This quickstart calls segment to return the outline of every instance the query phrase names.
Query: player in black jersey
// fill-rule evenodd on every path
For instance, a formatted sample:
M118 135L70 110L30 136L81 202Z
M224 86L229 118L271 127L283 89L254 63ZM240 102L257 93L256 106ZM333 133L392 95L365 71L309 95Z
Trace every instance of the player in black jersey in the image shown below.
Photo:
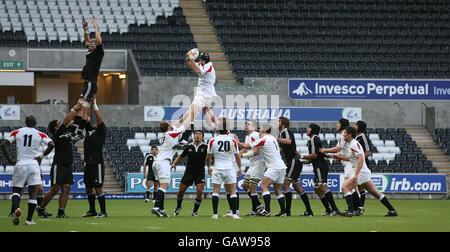
M93 126L88 118L86 126L86 136L84 142L84 159L85 163L84 180L86 187L86 191L90 208L88 212L83 215L83 217L91 217L93 216L101 218L107 217L106 210L105 194L104 194L102 189L104 180L105 170L102 148L105 142L107 128L102 118L102 115L94 99L94 109L97 122ZM95 195L97 195L101 210L101 212L97 215L95 208Z
M144 176L145 179L146 177L146 196L145 203L149 202L150 194L150 189L153 183L154 186L153 201L155 201L155 191L156 193L158 186L159 188L159 182L155 177L152 167L153 167L153 163L155 159L158 154L158 147L156 146L152 146L151 151L152 153L147 155L145 158L143 170Z
M75 141L82 139L83 137L82 133L87 123L83 118L87 118L90 105L96 97L97 89L97 79L104 55L104 52L101 34L98 28L96 19L92 20L95 31L95 39L89 38L88 23L83 21L83 28L85 32L84 39L85 39L84 43L88 50L86 54L86 62L81 73L81 78L84 82L81 94L77 104L81 104L83 108L77 115L74 120L73 128L71 129L71 133L76 134Z
M307 130L307 134L310 138L308 145L309 155L301 157L311 162L313 167L315 177L314 180L314 190L318 195L321 201L324 206L326 211L324 216L332 216L339 212L338 208L336 206L332 193L329 189L327 184L328 182L327 175L328 177L329 167L325 159L325 154L319 152L319 149L322 148L322 143L318 135L320 132L320 127L316 124L310 124Z
M278 122L279 131L280 133L277 139L280 144L280 149L284 155L284 160L287 167L286 176L285 181L283 187L285 193L286 211L286 215L291 216L292 193L290 188L291 184L295 190L300 196L306 208L306 212L301 216L312 216L312 212L309 201L308 196L301 186L300 176L303 166L299 159L299 155L296 148L295 138L293 132L289 130L290 120L284 117L279 117Z
M363 121L357 121L357 122L354 127L355 127L357 134L356 140L359 142L364 151L365 157L365 161L367 166L371 171L370 163L368 158L372 155L371 147L370 146L372 145L371 141L367 135L367 124ZM359 187L360 197L359 204L360 205L353 208L358 210L356 210L356 215L360 215L364 212L365 208L364 208L367 191L362 187Z
M200 130L196 130L194 133L194 142L186 146L184 150L181 155L179 155L172 165L172 169L185 157L189 158L188 159L185 172L181 180L179 190L177 197L177 206L174 212L174 216L178 216L182 208L182 203L185 191L193 184L195 184L197 193L193 211L192 216L198 216L198 210L200 206L202 200L202 196L205 184L205 164L207 153L208 146L203 143L204 133Z

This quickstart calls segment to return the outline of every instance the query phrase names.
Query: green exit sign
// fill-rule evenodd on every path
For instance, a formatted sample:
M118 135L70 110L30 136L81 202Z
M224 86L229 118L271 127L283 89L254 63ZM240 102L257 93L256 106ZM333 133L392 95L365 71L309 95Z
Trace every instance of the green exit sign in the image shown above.
M19 61L2 61L1 64L1 68L8 69L17 69L24 68L24 66L23 62Z

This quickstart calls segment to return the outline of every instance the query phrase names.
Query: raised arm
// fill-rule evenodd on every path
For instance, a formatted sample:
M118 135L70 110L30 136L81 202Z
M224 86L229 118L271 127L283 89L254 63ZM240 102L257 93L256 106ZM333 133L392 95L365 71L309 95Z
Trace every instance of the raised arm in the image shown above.
M84 42L86 46L88 46L89 40L90 40L88 28L88 22L84 21L83 23L84 35Z
M98 28L97 20L95 19L93 19L92 22L94 26L95 32L95 37L97 42L97 46L100 45L102 45L102 38Z

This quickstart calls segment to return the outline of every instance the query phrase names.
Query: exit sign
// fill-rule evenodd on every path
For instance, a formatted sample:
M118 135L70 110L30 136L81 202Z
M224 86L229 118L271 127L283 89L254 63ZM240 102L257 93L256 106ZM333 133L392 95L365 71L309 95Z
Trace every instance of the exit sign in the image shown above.
M24 68L24 66L23 62L19 61L2 61L1 64L1 68L8 69L17 69Z

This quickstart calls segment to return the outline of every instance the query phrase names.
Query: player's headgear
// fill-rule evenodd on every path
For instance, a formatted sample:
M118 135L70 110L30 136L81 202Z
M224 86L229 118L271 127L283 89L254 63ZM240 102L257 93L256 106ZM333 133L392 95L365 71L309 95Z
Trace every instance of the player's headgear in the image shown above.
M363 121L359 120L361 121L357 121L356 125L358 125L358 132L366 132L367 128L367 124Z
M340 120L338 121L341 125L339 129L340 132L342 130L345 129L350 126L349 120L344 118L340 118L342 119L338 119Z
M203 60L206 62L204 63L209 63L210 61L210 57L208 53L206 52L201 52L198 58L201 60Z
M33 115L28 115L25 119L25 125L28 127L34 128L36 125L37 124L36 119Z
M320 132L320 126L316 124L313 123L309 125L310 130L311 128L311 133L309 134L314 135L318 135Z
M271 133L271 128L272 128L270 124L269 123L265 123L261 125L261 128L269 134Z

